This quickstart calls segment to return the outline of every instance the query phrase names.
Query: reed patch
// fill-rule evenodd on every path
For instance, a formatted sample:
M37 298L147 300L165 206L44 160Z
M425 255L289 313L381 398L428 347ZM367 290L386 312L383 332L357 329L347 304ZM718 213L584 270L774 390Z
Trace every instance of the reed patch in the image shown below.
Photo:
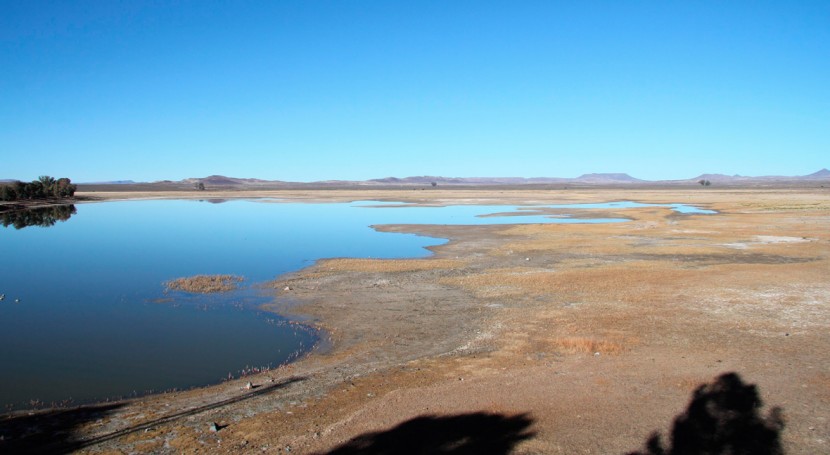
M194 276L177 278L164 283L166 291L180 291L205 294L231 291L238 288L238 283L242 282L244 278L233 275L196 275Z
M592 338L576 337L567 337L553 340L552 344L557 351L573 354L589 354L616 355L624 352L624 347L620 344L615 342L603 340L597 340Z

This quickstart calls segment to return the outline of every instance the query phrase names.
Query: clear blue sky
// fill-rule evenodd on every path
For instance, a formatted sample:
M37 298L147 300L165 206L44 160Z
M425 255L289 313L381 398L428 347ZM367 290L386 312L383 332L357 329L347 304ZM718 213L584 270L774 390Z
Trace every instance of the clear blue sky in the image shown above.
M42 174L71 177L75 181L183 179L213 174L299 181L420 175L473 176L574 177L586 172L625 172L643 179L690 178L705 172L750 175L804 175L830 165L830 1L537 1L259 1L76 1L0 0L0 178L33 179Z

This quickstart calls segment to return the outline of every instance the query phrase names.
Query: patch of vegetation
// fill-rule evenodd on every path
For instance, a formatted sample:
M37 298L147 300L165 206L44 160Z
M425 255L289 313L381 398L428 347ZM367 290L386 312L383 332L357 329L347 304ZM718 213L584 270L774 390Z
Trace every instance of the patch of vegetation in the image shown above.
M4 185L0 189L0 200L5 201L32 200L56 199L73 197L77 187L73 184L69 178L62 178L56 179L50 176L44 175L29 183L17 181Z
M614 342L602 340L596 340L588 338L574 337L562 338L555 340L554 344L562 351L570 353L585 353L592 354L596 353L607 354L619 354L624 350L622 345Z
M193 293L205 293L203 294L232 291L238 288L238 283L242 282L244 278L232 275L195 275L197 276L177 278L164 283L166 290L183 291Z

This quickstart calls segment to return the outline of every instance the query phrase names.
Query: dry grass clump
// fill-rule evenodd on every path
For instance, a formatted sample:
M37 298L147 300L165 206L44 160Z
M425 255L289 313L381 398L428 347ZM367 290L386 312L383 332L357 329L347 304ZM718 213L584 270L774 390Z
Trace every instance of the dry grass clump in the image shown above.
M167 290L183 291L194 293L208 293L225 292L234 290L238 287L238 283L244 280L242 277L231 275L195 275L197 276L177 278L164 283Z
M554 340L553 343L557 350L564 352L573 354L582 353L593 354L598 353L606 355L614 355L622 353L624 349L623 346L617 343L603 340L596 340L589 338L573 337L563 338Z
M388 272L406 272L445 269L461 268L465 265L464 261L449 259L363 259L345 258L343 259L334 259L326 260L321 263L321 268L326 271L343 272L373 272L377 273Z

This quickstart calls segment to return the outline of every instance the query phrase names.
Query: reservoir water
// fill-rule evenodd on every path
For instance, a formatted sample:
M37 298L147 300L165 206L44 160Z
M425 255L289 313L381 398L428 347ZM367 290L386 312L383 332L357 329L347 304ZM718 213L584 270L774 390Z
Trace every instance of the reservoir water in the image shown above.
M151 392L208 385L251 369L274 367L289 361L315 344L318 335L310 328L258 309L273 298L259 285L289 271L295 271L326 257L420 258L431 254L424 247L442 244L446 240L406 234L378 232L369 226L388 224L490 224L627 222L625 218L585 219L554 217L537 212L541 207L486 206L418 207L377 202L337 203L287 203L271 200L198 201L166 200L85 204L58 210L3 215L4 229L0 228L0 335L0 406L9 409L127 397ZM220 294L204 295L164 291L164 281L199 274L229 274L245 277L240 290ZM544 207L573 209L638 207L644 204L624 202ZM690 206L671 206L679 212L706 213ZM511 213L515 216L483 216Z

